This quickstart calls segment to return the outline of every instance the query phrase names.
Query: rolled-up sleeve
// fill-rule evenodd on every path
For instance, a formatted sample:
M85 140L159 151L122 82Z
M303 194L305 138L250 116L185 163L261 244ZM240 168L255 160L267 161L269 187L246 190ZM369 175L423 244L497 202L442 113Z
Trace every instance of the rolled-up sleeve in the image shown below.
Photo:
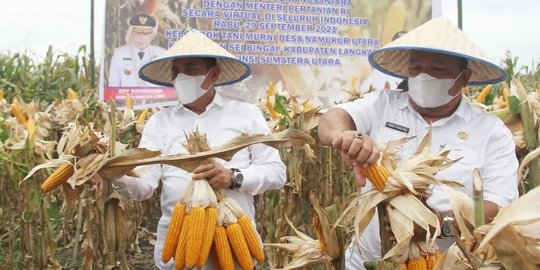
M484 186L484 200L491 201L502 207L510 203L518 198L518 184L517 177L518 161L515 152L515 145L510 131L501 122L499 125L492 130L496 131L488 138L484 165L481 169L481 174Z
M379 92L368 93L364 95L364 97L350 102L339 104L335 107L345 110L349 115L352 119L355 124L357 130L363 133L370 133L376 119L378 119L381 114L380 110L385 108L385 104L388 100L387 95L384 95L383 91L377 91Z

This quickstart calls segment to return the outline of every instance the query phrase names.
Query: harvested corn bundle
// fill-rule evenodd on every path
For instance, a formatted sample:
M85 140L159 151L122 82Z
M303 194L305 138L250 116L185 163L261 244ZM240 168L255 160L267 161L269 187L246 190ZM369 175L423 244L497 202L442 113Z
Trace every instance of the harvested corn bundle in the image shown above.
M387 216L393 234L396 240L396 244L391 243L389 238L385 236L387 230L381 229L381 242L383 246L384 260L390 260L399 263L405 262L411 247L418 245L410 243L414 233L414 225L420 226L427 232L425 241L432 244L440 233L440 225L438 217L418 198L427 198L430 193L429 185L445 185L459 186L455 182L439 179L436 175L439 171L452 165L455 161L447 159L450 150L442 150L435 154L431 154L431 129L420 142L416 153L406 160L402 160L398 165L395 161L395 147L409 141L411 137L389 142L382 152L380 163L370 165L367 169L359 169L373 183L374 189L364 193L354 199L341 216L338 222L345 218L352 209L357 209L354 227L357 236L361 235L366 227L365 223L372 218L372 211L377 208L380 216ZM408 267L420 265L421 268L426 262L425 258L415 254L410 261ZM430 234L430 227L435 228L434 234Z

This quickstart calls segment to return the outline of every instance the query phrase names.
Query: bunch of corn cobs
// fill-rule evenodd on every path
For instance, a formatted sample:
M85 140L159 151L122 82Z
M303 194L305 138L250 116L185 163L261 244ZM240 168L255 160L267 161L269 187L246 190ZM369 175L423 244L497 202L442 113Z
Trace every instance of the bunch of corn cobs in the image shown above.
M234 257L242 269L254 269L254 258L259 262L263 262L265 258L262 244L249 218L234 200L218 193L221 201L217 202L216 196L206 180L196 180L191 182L182 200L178 202L174 208L162 251L162 261L166 263L174 258L175 269L191 269L196 267L201 269L206 263L212 247L219 263L219 270L235 269Z

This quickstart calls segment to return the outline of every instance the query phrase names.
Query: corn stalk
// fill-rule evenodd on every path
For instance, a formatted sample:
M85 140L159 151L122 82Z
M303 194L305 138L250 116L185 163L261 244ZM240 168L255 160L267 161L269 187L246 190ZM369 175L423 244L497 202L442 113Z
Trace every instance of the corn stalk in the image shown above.
M524 129L527 148L530 154L540 146L538 135L539 130L538 121L535 117L536 112L535 112L530 103L534 101L529 101L530 95L526 91L521 83L518 79L513 79L512 84L511 91L516 94L517 98L521 103L518 105L510 103L510 110L514 113L519 112ZM537 156L528 164L529 170L527 178L528 180L524 190L528 191L540 185L540 160Z

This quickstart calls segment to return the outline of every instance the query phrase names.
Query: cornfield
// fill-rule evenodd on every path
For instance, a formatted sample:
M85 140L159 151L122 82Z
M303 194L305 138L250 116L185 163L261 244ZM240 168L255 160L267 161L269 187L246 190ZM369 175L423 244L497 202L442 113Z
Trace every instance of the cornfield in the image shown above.
M108 105L97 100L97 91L90 88L89 61L85 47L81 47L78 54L74 56L55 52L51 47L44 59L38 61L26 54L0 55L0 164L0 269L151 269L153 265L153 249L156 225L160 215L159 192L149 200L141 202L130 201L116 193L108 182L103 195L98 195L93 188L83 185L78 189L72 189L64 183L57 183L61 187L42 193L42 184L53 172L55 168L73 161L57 149L65 134L74 130L83 134L88 131L110 131L112 125L116 130L116 139L125 149L136 148L145 120L159 109L140 111L131 110L107 112ZM288 182L282 190L269 192L256 197L256 225L264 243L280 243L282 237L297 234L301 238L308 235L323 252L318 263L302 267L306 269L342 269L344 264L342 255L354 231L339 227L334 232L331 240L324 224L334 224L359 190L352 171L333 150L320 144L282 149L282 158L287 166ZM305 131L316 139L317 108L310 108L308 101L302 103L275 90L275 85L271 85L261 108L275 132L290 129ZM523 137L516 136L516 151L521 161L538 147L538 138L529 134L538 132L527 130L528 120L517 92L504 97L504 88L511 89L511 80L485 92L482 100L477 99L484 89L478 88L467 89L465 95L487 110L495 112L505 109L510 112L508 122L521 115ZM509 74L519 77L525 95L540 92L540 66L518 72L516 60L510 53L503 63ZM267 246L265 250L266 260L262 268L282 267L293 261L287 252ZM529 164L527 178L523 181L522 194L539 185L540 164L536 155ZM54 165L34 173L32 177L23 180L33 167L58 159ZM63 171L56 175L66 181L74 176ZM101 149L92 149L93 153L100 153Z

